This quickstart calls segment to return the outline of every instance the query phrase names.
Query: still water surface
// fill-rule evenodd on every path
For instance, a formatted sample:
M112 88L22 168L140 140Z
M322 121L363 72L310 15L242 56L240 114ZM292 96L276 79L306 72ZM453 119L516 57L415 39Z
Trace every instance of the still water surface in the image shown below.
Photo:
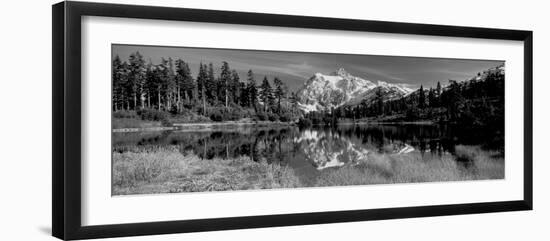
M301 128L293 126L288 126L273 128L247 126L223 130L193 131L176 131L119 133L113 133L113 152L123 152L128 150L154 148L167 145L175 145L183 155L193 154L203 159L248 157L254 161L265 161L269 163L275 162L292 167L296 175L305 183L313 181L317 175L325 170L338 168L348 165L367 162L375 155L411 155L420 156L419 162L426 160L433 160L445 155L453 157L464 170L472 169L469 163L456 156L456 145L480 146L486 149L499 149L499 137L490 134L482 130L471 130L445 125L362 125L344 124L334 128L317 127Z

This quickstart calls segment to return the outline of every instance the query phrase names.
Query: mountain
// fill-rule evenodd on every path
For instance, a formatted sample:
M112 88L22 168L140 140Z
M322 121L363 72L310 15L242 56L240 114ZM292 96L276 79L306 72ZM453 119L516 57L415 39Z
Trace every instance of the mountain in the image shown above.
M487 79L489 75L496 74L504 76L505 72L505 68L504 64L502 64L495 67L491 68L490 68L486 70L481 73L477 73L479 74L475 77L471 79L473 80L480 81L483 81Z
M317 73L307 80L302 88L297 91L298 103L299 108L306 112L329 110L344 105L353 105L361 103L363 101L369 101L373 99L379 91L383 94L384 100L391 100L405 96L413 92L413 90L404 86L403 84L393 84L381 81L374 82L358 77L351 75L342 68L337 71L326 75L321 73Z

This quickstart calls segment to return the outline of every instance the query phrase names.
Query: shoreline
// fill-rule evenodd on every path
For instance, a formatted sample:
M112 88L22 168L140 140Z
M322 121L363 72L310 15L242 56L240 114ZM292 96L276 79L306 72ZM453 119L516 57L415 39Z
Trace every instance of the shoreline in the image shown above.
M367 124L386 125L435 125L436 123L432 121L358 121L353 123L354 124Z
M297 124L294 122L272 122L268 121L252 122L244 122L228 121L226 122L216 122L194 123L175 123L171 126L163 127L143 127L121 128L113 128L112 131L114 133L129 132L152 131L165 131L169 130L188 131L207 131L219 129L224 128L236 128L246 126L268 126L266 125L275 126L293 126Z
M273 122L267 121L249 122L226 121L228 122L216 122L194 123L175 123L170 126L135 127L121 128L112 128L113 133L133 132L150 131L170 131L174 130L181 131L208 131L217 130L225 128L238 128L248 126L295 126L298 124L294 122ZM346 122L340 122L336 125L436 125L436 123L432 121L410 121L404 122L386 121L366 121Z

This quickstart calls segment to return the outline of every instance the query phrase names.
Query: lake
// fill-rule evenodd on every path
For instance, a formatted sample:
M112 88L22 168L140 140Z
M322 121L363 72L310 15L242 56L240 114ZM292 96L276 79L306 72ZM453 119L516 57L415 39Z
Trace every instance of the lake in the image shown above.
M254 162L273 164L291 168L293 173L299 180L302 186L311 186L408 182L484 179L498 179L504 177L503 138L485 129L467 129L449 125L387 125L341 124L336 127L319 127L299 128L295 126L262 127L242 126L220 130L189 131L181 130L154 132L150 131L121 133L113 133L113 153L137 152L151 150L166 146L176 147L181 156L193 155L204 161L247 157ZM357 175L369 176L369 180L350 181L351 177L342 177L342 173L338 173L338 169L348 169L345 173L359 171Z

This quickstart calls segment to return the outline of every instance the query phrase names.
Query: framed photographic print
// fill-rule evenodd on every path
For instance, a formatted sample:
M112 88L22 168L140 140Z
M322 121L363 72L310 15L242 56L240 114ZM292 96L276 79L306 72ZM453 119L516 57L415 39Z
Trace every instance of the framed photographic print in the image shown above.
M344 222L524 210L532 210L532 31L526 31L237 12L78 2L67 1L53 5L53 235L62 239L79 239Z

